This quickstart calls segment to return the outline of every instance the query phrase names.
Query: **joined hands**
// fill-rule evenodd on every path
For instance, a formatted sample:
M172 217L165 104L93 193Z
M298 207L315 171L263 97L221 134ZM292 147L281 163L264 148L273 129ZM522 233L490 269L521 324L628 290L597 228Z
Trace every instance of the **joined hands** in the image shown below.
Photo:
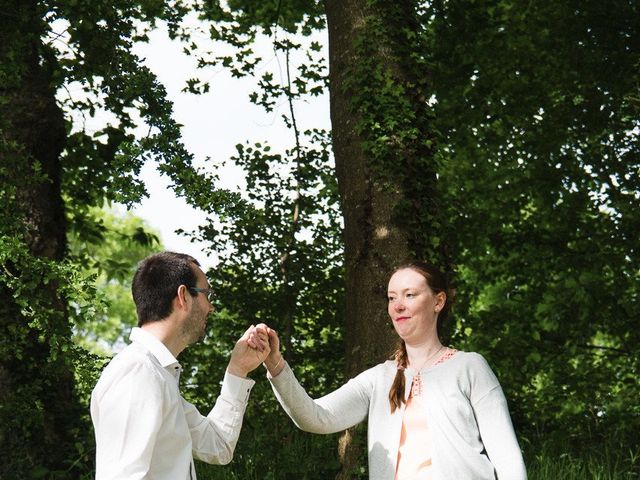
M262 324L257 326L251 325L244 333L234 346L229 363L228 368L229 373L241 377L246 377L248 373L256 368L267 359L271 352L269 340L269 336L266 325Z
M266 339L269 351L263 362L269 373L273 378L281 372L284 367L284 360L280 350L280 343L279 338L275 330L262 323L254 327L249 335L248 344L253 348L259 348L264 345L264 333L266 333Z

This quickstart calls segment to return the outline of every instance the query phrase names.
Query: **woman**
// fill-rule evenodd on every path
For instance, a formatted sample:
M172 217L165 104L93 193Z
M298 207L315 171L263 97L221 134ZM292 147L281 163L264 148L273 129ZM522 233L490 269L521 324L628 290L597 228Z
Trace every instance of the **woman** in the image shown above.
M269 330L271 352L265 363L270 381L278 400L297 426L305 431L328 434L346 429L368 418L369 476L371 480L463 480L526 480L525 467L500 384L482 356L476 353L464 352L442 345L438 336L438 323L446 317L449 307L446 279L435 267L424 263L414 263L396 269L390 278L388 286L388 313L400 340L394 358L363 372L332 393L316 400L311 399L296 379L280 352L277 332Z

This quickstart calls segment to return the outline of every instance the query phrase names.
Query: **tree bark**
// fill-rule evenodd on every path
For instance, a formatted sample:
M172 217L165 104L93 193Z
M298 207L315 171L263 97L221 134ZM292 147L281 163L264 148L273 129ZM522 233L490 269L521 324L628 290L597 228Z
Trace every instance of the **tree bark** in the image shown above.
M394 29L409 28L417 32L413 2L380 2L368 0L326 0L326 11L329 37L330 99L333 145L344 226L346 285L345 337L346 351L346 374L348 378L388 358L397 338L387 314L386 295L388 276L393 268L416 256L422 257L430 251L425 242L425 227L433 228L428 214L433 213L433 199L426 198L417 203L412 201L413 186L418 182L429 197L435 178L432 150L422 140L433 137L429 130L424 80L415 78L420 70L408 60L410 47L390 33L379 32L381 39L370 38L372 24L386 24L390 32ZM397 146L392 159L375 158L367 144L375 133L361 129L369 112L358 99L366 91L353 86L368 82L366 78L354 79L360 64L371 64L384 70L404 90L399 102L408 102L421 138ZM361 478L357 472L362 470L362 460L367 458L361 430L350 429L341 438L339 448L343 468L338 479ZM363 39L376 45L369 45L364 56L361 47ZM371 86L375 98L377 86L372 79ZM422 219L419 230L415 226L418 219ZM420 170L420 179L412 172Z

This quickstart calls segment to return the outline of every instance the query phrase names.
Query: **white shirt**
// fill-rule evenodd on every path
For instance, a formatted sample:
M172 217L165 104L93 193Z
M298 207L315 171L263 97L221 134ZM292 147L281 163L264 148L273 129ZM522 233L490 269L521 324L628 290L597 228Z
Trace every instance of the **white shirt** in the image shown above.
M424 406L431 438L433 478L440 480L527 480L526 470L507 407L506 400L497 379L482 356L478 354L458 351L451 359L422 371L421 376L425 399ZM297 426L303 430L316 433L332 433L346 429L368 418L369 480L386 480L394 478L405 404L391 415L388 394L396 373L396 362L388 361L363 372L333 392L316 400L311 399L296 379L288 364L276 378L268 376L279 402ZM405 373L405 400L409 394L412 376L417 372L407 369Z
M132 343L114 357L105 369L92 393L91 413L96 439L96 480L135 479L174 480L191 480L196 478L193 458L216 464L230 463L238 439L249 394L255 382L226 373L223 382L220 395L208 416L201 415L194 406L181 397L178 384L181 368L177 360L156 337L140 328L133 328L130 339Z

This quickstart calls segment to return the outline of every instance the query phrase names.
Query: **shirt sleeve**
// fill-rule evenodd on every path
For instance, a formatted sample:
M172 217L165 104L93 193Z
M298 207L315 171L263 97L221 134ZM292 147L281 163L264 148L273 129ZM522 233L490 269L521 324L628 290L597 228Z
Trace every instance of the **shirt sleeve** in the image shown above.
M312 399L298 381L289 366L287 363L283 369L276 377L268 376L277 399L283 408L299 429L313 433L328 434L341 431L363 421L367 416L373 384L372 376L370 370L365 371L336 390L316 400Z
M478 366L475 372L473 384L472 404L482 441L488 456L495 469L498 480L526 480L527 476L522 454L514 431L505 396L497 379L484 358L479 356Z
M126 478L130 480L147 478L150 466L157 435L162 423L165 386L161 379L142 363L136 363L112 375L107 387L95 392L92 399L91 412L95 430L96 442L96 480L105 480Z
M243 418L250 392L255 382L250 379L237 377L227 372L224 378L220 395L211 411L206 417L200 414L194 405L182 399L185 415L189 428L192 440L194 457L208 463L224 465L229 463L232 459L241 429Z

